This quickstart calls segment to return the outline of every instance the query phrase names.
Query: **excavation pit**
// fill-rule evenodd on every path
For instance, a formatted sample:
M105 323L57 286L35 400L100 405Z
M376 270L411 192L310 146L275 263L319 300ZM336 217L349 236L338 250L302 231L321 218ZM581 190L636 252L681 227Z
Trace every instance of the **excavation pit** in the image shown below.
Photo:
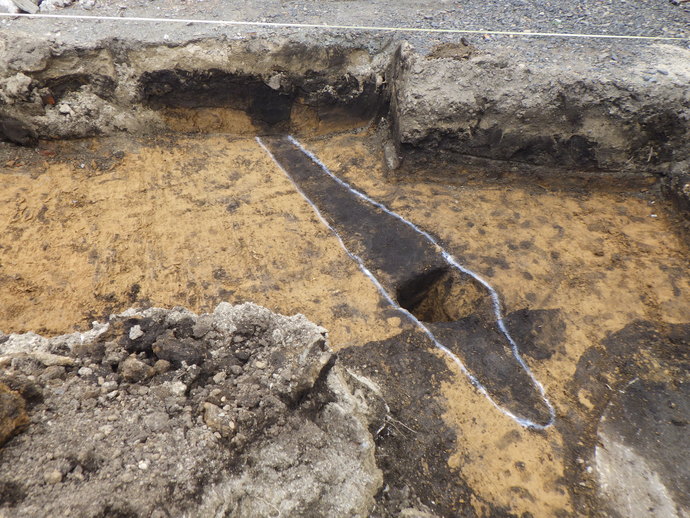
M420 321L429 323L446 322L452 322L473 315L480 315L486 318L493 314L492 302L486 288L473 278L454 269L448 268L433 271L411 280L406 283L398 289L397 300L400 306L408 310Z
M2 108L2 136L0 186L0 329L6 334L36 332L49 337L79 331L129 308L184 307L200 315L224 303L254 302L286 315L301 313L326 330L338 364L380 386L377 413L369 424L376 464L384 473L371 516L395 516L412 508L444 516L520 514L578 516L605 509L617 496L600 497L592 471L599 419L636 377L650 384L681 383L687 378L688 294L686 222L663 189L683 201L683 118L661 115L644 95L636 127L626 109L604 114L586 85L580 97L538 98L546 104L543 117L524 109L518 122L506 122L514 102L488 99L469 122L461 100L435 93L419 82L441 73L441 91L469 92L453 85L463 69L476 79L482 69L496 86L523 72L493 57L472 61L458 55L431 61L403 46L376 52L362 48L277 45L264 41L219 43L211 40L176 47L120 49L121 53L76 50L28 74L28 89ZM368 242L353 210L338 238L327 225L340 230L316 198L303 197L282 161L275 162L260 143L291 133L332 175L429 235L437 244L399 254ZM426 253L437 245L494 288L500 299L500 318L515 346L505 337L486 285ZM0 501L0 513L21 509L22 481L1 479L9 497ZM400 304L445 345L450 334L461 337L450 347L467 373L395 305ZM683 492L665 466L657 470L674 503ZM304 414L317 416L330 396L316 383L318 396ZM75 55L89 70L64 71ZM665 85L659 102L676 99L672 87ZM353 393L373 391L352 377ZM334 207L347 207L350 198L337 196ZM355 257L374 264L366 274ZM141 362L160 359L147 349ZM669 419L683 424L685 416L673 414ZM415 254L414 269L403 259ZM136 336L132 324L122 336ZM606 442L617 441L606 427Z

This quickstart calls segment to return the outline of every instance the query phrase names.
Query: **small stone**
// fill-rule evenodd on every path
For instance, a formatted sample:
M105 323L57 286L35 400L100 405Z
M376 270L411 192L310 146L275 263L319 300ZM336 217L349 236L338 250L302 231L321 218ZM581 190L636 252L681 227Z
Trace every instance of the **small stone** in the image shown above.
M93 369L92 369L88 367L81 367L78 371L78 375L81 377L91 376L93 373Z
M209 317L205 318L201 316L194 325L192 329L192 335L196 338L201 338L207 334L212 330L212 319Z
M155 372L153 368L138 359L133 355L124 360L120 365L120 373L126 380L136 382L141 381L149 377L153 376Z
M94 399L98 397L101 393L99 389L95 387L91 387L93 388L86 388L81 394L82 401L83 400Z
M235 423L229 419L226 413L222 411L220 407L206 401L203 405L204 412L203 417L204 422L210 429L224 437L230 436L235 431Z
M44 473L44 479L46 483L51 484L57 484L61 482L63 477L62 473L58 470L51 470Z
M57 365L53 365L48 367L38 376L41 381L46 381L54 379L64 379L66 372L65 368L61 366Z
M262 361L256 361L254 365L256 368L261 370L266 368L267 366L268 365L264 362Z
M147 470L149 466L148 462L144 460L140 461L139 460L138 467L141 470Z
M144 335L144 333L140 325L135 325L130 329L129 334L130 341L131 340L135 340L139 338Z
M221 371L213 376L213 381L218 384L222 383L226 378L226 373L223 371Z
M243 370L239 365L234 365L230 367L230 372L234 375L238 376L238 375L242 374Z
M177 368L184 362L190 365L203 363L204 352L196 341L191 339L185 339L181 340L177 339L171 331L167 331L159 336L153 345L153 351L159 359L163 359L168 361Z
M104 393L108 393L116 389L118 385L116 381L104 381L102 385L101 384L101 388Z
M240 350L235 353L236 358L244 362L248 361L251 356L251 352L250 352L246 350Z
M275 90L279 90L281 86L281 82L283 78L283 75L284 74L280 73L273 76L268 80L266 84L272 89Z
M70 115L74 114L73 110L72 109L68 104L64 103L62 103L58 108L58 112L61 114L66 115Z
M160 359L155 362L153 367L154 371L158 374L162 374L169 371L171 368L171 364L169 361Z
M81 465L77 465L69 475L69 478L75 479L81 481L83 481L85 478L83 474L83 469Z
M173 395L178 396L184 396L186 392L187 388L187 385L179 381L177 381L170 384L170 390Z
M152 432L161 432L169 429L170 425L170 419L168 415L164 412L155 412L150 415L146 416L143 420L144 426Z

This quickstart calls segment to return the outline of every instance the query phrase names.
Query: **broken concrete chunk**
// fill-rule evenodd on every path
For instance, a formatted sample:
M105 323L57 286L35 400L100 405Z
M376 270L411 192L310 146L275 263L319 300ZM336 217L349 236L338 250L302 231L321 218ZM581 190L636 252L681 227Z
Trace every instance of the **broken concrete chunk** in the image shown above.
M33 14L37 13L39 10L39 6L30 0L12 0L17 7L22 11L26 13Z

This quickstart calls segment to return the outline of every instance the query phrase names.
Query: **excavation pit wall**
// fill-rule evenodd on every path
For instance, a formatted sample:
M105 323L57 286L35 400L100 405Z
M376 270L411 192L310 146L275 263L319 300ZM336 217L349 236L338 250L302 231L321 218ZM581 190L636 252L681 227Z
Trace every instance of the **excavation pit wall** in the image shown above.
M202 40L163 45L141 44L126 40L110 40L84 47L61 47L35 37L19 33L0 37L0 140L31 145L38 139L79 138L117 133L148 134L164 131L315 135L362 127L385 118L391 126L385 161L402 175L439 168L434 165L455 163L470 171L503 170L516 166L560 172L585 171L614 174L663 176L670 190L687 199L687 172L690 159L690 49L660 44L638 47L623 59L608 54L553 52L549 59L499 48L484 49L463 43L438 45L427 55L418 54L410 45L385 38L332 38L321 44L288 37Z
M590 468L599 419L609 402L637 376L661 383L686 376L676 345L687 342L685 254L675 214L656 193L656 184L683 168L687 150L677 138L657 138L663 157L600 158L564 161L576 189L554 192L564 176L557 147L537 146L515 156L505 151L520 138L532 139L541 126L532 119L529 132L506 116L504 129L512 138L489 140L476 124L462 122L468 106L452 96L480 86L462 74L489 59L457 47L433 62L398 46L322 48L252 40L135 48L116 41L101 49L42 49L39 41L31 52L5 59L2 114L5 139L37 145L38 153L6 144L1 148L9 179L2 219L8 222L4 284L9 303L3 311L4 332L38 331L49 336L74 330L132 306L185 306L202 313L223 301L255 301L286 314L301 312L327 329L344 365L380 384L393 413L380 415L369 431L377 442L376 461L390 490L377 494L374 516L394 516L407 507L434 511L439 516L529 513L536 515L589 515L602 508ZM537 434L505 417L458 374L457 369L390 308L254 140L255 134L294 133L334 172L427 230L500 290L508 321L537 376L558 408L557 425ZM424 321L442 324L474 310L486 311L486 294L466 293L467 309L446 306L457 299L458 278L443 272L400 289L397 301ZM638 84L636 108L675 101L676 124L687 114L687 100L677 96L678 69L672 68L661 86L676 96L657 98ZM436 109L426 112L427 87L436 70L445 77ZM495 182L506 169L520 180L507 189ZM560 131L570 140L578 129L544 125L544 134ZM614 188L583 190L582 176ZM603 147L610 144L604 132L587 138ZM510 62L502 61L493 72L512 74ZM520 102L530 103L530 89L525 87ZM650 49L641 60L668 49ZM373 122L370 131L350 131Z

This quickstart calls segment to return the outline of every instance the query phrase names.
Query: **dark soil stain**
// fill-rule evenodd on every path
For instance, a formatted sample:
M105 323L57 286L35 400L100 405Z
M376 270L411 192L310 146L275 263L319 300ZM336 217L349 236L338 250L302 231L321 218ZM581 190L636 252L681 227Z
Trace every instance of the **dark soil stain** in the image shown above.
M474 516L474 511L469 504L472 491L458 473L448 468L448 461L456 447L456 434L443 423L444 403L435 395L440 393L440 383L451 378L443 360L431 352L434 346L421 332L410 330L390 339L341 350L338 354L339 361L374 381L382 388L391 416L377 436L377 463L384 473L384 486L389 488L378 495L378 516L397 516L397 507L414 505L416 498L442 516ZM465 507L458 504L461 500L468 503ZM407 495L407 501L402 501L401 495ZM375 434L377 429L370 430Z
M498 404L535 423L544 423L550 420L549 412L527 373L515 359L509 345L494 323L490 323L474 315L453 322L431 324L429 328L439 340L461 358L471 373L481 373L481 382Z
M690 463L682 461L690 451L690 382L677 382L672 385L668 383L637 380L629 385L625 390L615 394L607 408L605 425L607 429L612 430L630 447L653 467L667 489L673 494L674 500L686 508L690 507Z
M599 346L591 347L581 356L572 380L565 387L577 399L584 396L590 404L573 405L571 411L556 421L556 425L563 435L569 447L570 462L566 463L566 474L575 504L584 512L591 511L578 482L591 478L585 471L585 463L576 460L592 458L597 439L597 429L602 415L610 402L637 383L650 389L642 393L633 389L631 394L625 398L638 398L637 411L639 415L634 422L627 422L637 433L638 425L648 427L650 435L645 434L646 440L655 442L658 438L653 428L665 420L676 419L676 417L660 417L651 410L659 405L659 401L674 399L677 392L687 390L690 370L690 324L672 324L638 320L611 334ZM666 446L678 456L679 443ZM655 379L664 378L663 388ZM626 406L636 408L629 401Z
M536 360L546 360L551 358L555 352L565 353L565 333L566 327L561 315L561 311L557 309L540 310L522 309L508 314L505 318L507 326L520 348L520 352Z
M536 425L547 425L551 420L550 410L530 376L512 353L510 343L499 329L489 290L470 275L450 266L439 248L413 227L359 196L327 174L322 168L286 137L263 139L266 146L310 202L314 204L341 238L346 248L360 258L389 294L395 294L398 303L426 325L442 344L459 357L500 406ZM506 266L498 260L498 266Z

